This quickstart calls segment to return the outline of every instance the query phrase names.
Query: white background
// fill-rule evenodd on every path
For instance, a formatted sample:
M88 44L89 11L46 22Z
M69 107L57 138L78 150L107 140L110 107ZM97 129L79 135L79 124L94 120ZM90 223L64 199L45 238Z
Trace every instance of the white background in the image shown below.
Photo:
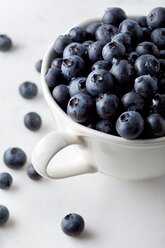
M27 166L30 162L31 152L40 138L57 127L43 98L40 85L40 76L35 70L34 65L36 61L42 57L47 47L55 38L75 24L90 18L101 17L108 6L122 6L128 14L147 14L149 10L155 6L165 6L165 0L154 1L134 0L118 0L114 1L92 0L19 0L0 0L0 33L8 34L13 39L14 47L9 53L0 53L0 171L7 171L11 173L14 179L13 186L7 191L0 191L0 204L6 205L10 212L10 220L6 225L0 228L0 248L65 248L79 248L83 247L92 248L165 248L165 177L141 182L132 182L120 181L100 174L86 175L55 181L49 181L44 179L39 182L35 182L29 179L26 174L26 168L16 171L8 169L3 163L3 153L8 147L17 146L25 150L28 157ZM75 212L80 214L84 217L86 224L85 232L79 238L72 238L63 234L60 227L60 223L63 217L70 212ZM39 95L33 100L26 100L20 97L17 87L25 80L35 81L39 88ZM23 122L24 115L30 111L36 111L42 116L43 125L40 131L33 133L25 128Z

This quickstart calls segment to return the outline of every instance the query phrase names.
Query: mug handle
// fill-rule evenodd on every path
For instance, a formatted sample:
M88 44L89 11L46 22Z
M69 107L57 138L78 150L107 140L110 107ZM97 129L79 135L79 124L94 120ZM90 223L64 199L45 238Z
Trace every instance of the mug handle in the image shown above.
M58 164L58 163L53 166L49 166L50 161L57 153L63 149L68 146L77 144L78 145L83 146L86 144L83 144L83 139L77 136L72 135L68 133L60 131L54 131L42 138L36 146L32 154L32 163L37 172L44 177L53 179L57 179L69 177L78 175L86 173L90 173L95 172L98 170L94 166L89 163L87 158L85 159L81 154L77 154L77 160L67 161L67 157L66 159L64 159L63 163Z

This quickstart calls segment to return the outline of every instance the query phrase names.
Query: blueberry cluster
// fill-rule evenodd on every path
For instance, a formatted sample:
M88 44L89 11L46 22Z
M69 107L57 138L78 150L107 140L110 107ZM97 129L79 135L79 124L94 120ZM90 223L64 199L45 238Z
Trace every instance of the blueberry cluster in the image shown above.
M142 16L132 19L128 18L125 12L120 8L108 8L105 13L101 21L91 23L85 28L79 27L75 27L70 30L68 34L59 36L54 43L54 49L56 56L52 61L49 69L45 75L45 80L55 100L59 105L73 120L86 126L109 134L118 135L127 139L146 138L153 138L165 136L165 31L165 8L159 7L150 11L148 16Z

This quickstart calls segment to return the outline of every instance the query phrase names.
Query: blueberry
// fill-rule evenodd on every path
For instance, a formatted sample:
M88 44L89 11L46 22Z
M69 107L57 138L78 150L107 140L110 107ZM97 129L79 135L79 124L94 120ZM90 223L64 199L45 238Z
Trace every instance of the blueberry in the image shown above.
M77 122L82 123L87 121L91 119L94 109L94 103L93 99L88 95L83 93L79 93L75 95L69 100L67 109L67 113L71 118L72 119Z
M0 37L0 51L5 52L11 49L12 45L12 41L11 40L8 36L1 34Z
M53 97L55 100L59 105L63 105L63 106L67 105L68 102L70 97L68 86L64 85L65 84L61 84L57 86L53 89L52 93Z
M123 44L115 41L107 43L105 46L104 46L102 51L102 55L104 59L105 60L109 63L113 63L112 62L114 58L117 59L123 58L125 54L125 48Z
M2 205L0 205L0 225L6 224L5 223L8 221L9 217L9 211L6 206Z
M102 120L96 123L96 130L100 131L105 133L114 135L115 134L115 130L114 123L112 121L108 120Z
M158 83L159 91L160 92L164 94L165 94L165 74L164 77L160 79Z
M136 93L140 94L143 98L149 98L153 96L157 93L158 88L157 81L154 77L153 79L150 75L143 75L135 79L135 82L134 86Z
M137 21L140 26L143 27L147 27L147 23L146 16L142 16L138 17Z
M146 75L150 74L152 76L156 76L159 72L160 68L160 64L158 60L154 56L149 54L144 54L146 55L141 55L135 62L135 68L139 76L140 75Z
M36 170L35 170L33 165L31 163L27 168L26 172L27 170L27 175L33 180L38 180L42 178L42 176L38 174Z
M41 122L41 118L37 113L33 112L30 112L26 114L24 118L24 123L27 128L32 131L38 131L36 130L40 129L42 121Z
M93 42L89 47L88 50L88 54L89 60L93 63L97 62L97 61L102 59L102 48L104 47L105 43L102 41L95 41L97 42Z
M108 93L104 93L106 94L101 94L97 100L96 101L96 111L98 116L103 119L113 119L116 115L119 109L119 103L120 103L119 99L116 95Z
M128 55L128 61L132 64L134 64L136 60L139 56L136 52L130 52Z
M158 113L164 117L165 119L165 94L157 94L157 96L156 94L152 100L151 107L151 113Z
M63 63L63 58L57 58L53 59L51 63L51 67L55 67L56 68L61 69L62 61Z
M70 82L69 87L69 92L71 97L79 93L87 93L86 86L86 77L79 77L74 79Z
M134 44L135 42L135 44L141 41L143 37L143 32L141 28L137 22L133 20L129 19L125 19L120 25L119 28L122 33L128 33L131 37Z
M159 59L160 67L160 71L165 72L165 59Z
M63 58L67 58L73 55L77 55L84 58L87 52L87 48L83 45L77 42L72 42L74 43L70 43L64 50L63 54Z
M76 77L81 76L84 74L85 68L85 64L84 60L80 57L76 55L73 55L63 60L62 67L62 72L65 78L69 80L71 80L71 79Z
M87 33L92 37L90 38L95 38L95 34L96 30L101 24L100 22L93 22L89 24L86 28Z
M105 24L111 24L117 27L118 27L121 22L125 19L127 18L126 13L121 8L117 7L111 7L113 8L108 8L105 12L103 18L102 17L102 22Z
M136 48L136 52L138 55L151 54L155 56L155 57L159 57L159 51L157 47L154 43L145 41L140 43L139 43Z
M60 55L62 55L63 51L67 45L71 43L72 42L72 38L70 36L66 35L60 35L60 37L59 35L57 39L56 39L53 47L55 52Z
M116 78L118 87L122 88L123 90L127 90L128 92L129 88L131 88L134 81L135 77L136 76L135 71L132 65L126 60L117 60L113 65L110 71L113 75Z
M150 11L147 17L147 23L148 27L152 27L150 28L155 29L161 27L165 27L165 8L161 7L157 7Z
M144 27L143 29L142 27L143 35L143 40L146 41L150 41L151 39L151 29L149 28Z
M82 43L88 50L89 46L95 41L90 40L87 40Z
M23 83L22 83L19 88L19 91L22 97L27 99L31 99L35 97L37 94L38 90L36 85L37 84L27 81Z
M159 51L160 53L160 58L165 59L165 50L161 50Z
M86 30L84 28L80 27L76 27L72 28L69 32L69 35L72 39L73 41L82 43L83 42L86 40L87 34Z
M108 61L102 60L100 60L93 64L92 68L91 66L91 71L99 69L103 69L108 70L110 69L110 63L106 62Z
M114 36L118 33L118 29L114 26L109 24L105 24L101 25L101 26L97 28L95 35L96 40L98 40L108 43L106 42L110 42Z
M6 189L10 188L11 185L13 180L11 175L9 173L3 172L4 173L0 173L0 189Z
M138 112L134 111L128 111L123 113L119 116L119 117L116 123L116 129L119 135L124 138L127 139L131 139L129 140L135 139L143 132L144 126L144 121L142 117Z
M132 51L132 45L131 36L127 33L120 33L116 35L112 38L112 42L115 42L113 41L121 43L125 46L126 50L130 51L131 49Z
M4 154L3 158L4 162L9 168L16 169L23 167L26 162L26 156L25 152L21 149L19 148L13 147L8 149L7 149Z
M60 84L60 82L62 79L61 71L60 69L55 67L51 67L51 69L50 67L45 75L45 79L46 83L48 86L48 87L53 88L59 84Z
M113 90L115 85L114 84L114 80L111 74L111 73L106 70L102 69L98 69L93 71L88 75L87 79L86 84L87 91L90 92L88 93L94 97L98 97L101 94L106 92L110 90Z
M41 60L37 61L37 62L35 66L36 69L40 74L42 65L42 60Z
M61 227L64 233L70 236L77 236L81 234L83 232L85 225L83 218L80 215L73 213L66 215L63 219L61 223Z
M137 93L133 91L126 93L121 99L121 101L125 109L129 111L129 110L133 111L142 112L144 107L144 105L145 103L143 98Z
M146 122L147 130L148 134L152 137L161 137L165 135L165 120L160 114L156 113L154 114L152 114L148 116Z
M151 34L151 38L152 42L154 42L159 48L160 49L165 49L165 28L158 28L154 30Z

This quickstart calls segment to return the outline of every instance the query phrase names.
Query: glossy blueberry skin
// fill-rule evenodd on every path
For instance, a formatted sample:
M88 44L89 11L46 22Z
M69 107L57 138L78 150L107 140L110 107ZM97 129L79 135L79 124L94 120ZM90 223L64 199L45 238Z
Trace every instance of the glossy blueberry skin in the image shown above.
M79 123L83 123L87 121L91 120L94 109L94 102L91 96L88 95L83 93L79 93L75 95L69 100L67 108L67 114L68 114L70 118Z
M119 27L119 31L120 29L121 33L127 33L131 36L133 43L137 43L141 41L143 37L143 32L140 26L136 21L130 19L126 19L122 22L121 23Z
M149 28L144 27L143 29L142 27L143 35L143 40L146 41L150 41L151 39L151 34L152 30Z
M36 85L37 84L35 84L31 82L27 81L23 83L22 83L19 88L19 91L22 97L26 99L31 99L35 97L37 95L38 89Z
M160 53L160 57L161 59L165 59L165 50L161 50L159 51Z
M66 46L72 42L72 38L70 36L66 35L60 35L60 37L59 35L57 39L56 39L53 47L55 52L60 55L62 55L64 50Z
M55 67L51 67L51 69L50 67L44 77L47 85L48 85L49 88L53 88L59 84L62 79L61 71L60 69Z
M111 64L104 60L100 60L96 62L95 62L91 68L91 71L99 69L102 69L109 70L111 66L110 67Z
M140 94L143 98L150 98L156 94L158 89L157 80L153 78L149 75L143 75L135 79L134 90L135 88L136 93Z
M88 54L89 60L93 63L97 62L97 61L102 59L102 50L105 44L103 41L95 41L97 42L93 42L89 47L88 50Z
M126 60L117 60L113 65L110 71L116 79L117 81L118 87L122 88L124 90L131 88L134 81L135 77L136 76L135 71L132 65Z
M100 131L105 133L114 135L115 133L115 128L114 123L110 120L102 120L96 123L96 130Z
M3 172L4 173L0 173L0 189L7 189L11 187L12 183L13 180L11 175L9 173Z
M137 72L137 73L139 76L142 75L146 75L150 74L152 76L157 76L159 72L160 68L160 64L156 57L152 55L148 54L144 54L146 55L141 55L135 62L135 68Z
M129 111L122 113L119 117L116 123L116 129L119 135L124 138L130 140L138 138L141 133L143 132L144 126L144 121L142 117L138 112L134 111Z
M152 114L148 116L146 122L147 130L148 134L152 137L161 137L165 135L165 120L160 114L156 113L154 114Z
M74 79L70 82L69 87L69 92L71 97L79 93L83 93L87 94L86 85L86 77L79 77Z
M164 117L165 119L165 94L158 94L152 99L151 108L151 113L158 113Z
M113 7L111 8L107 8L107 9L104 14L102 20L103 23L106 24L111 24L117 27L118 27L121 22L125 19L127 18L127 16L125 12L121 8L117 7Z
M113 63L112 62L114 58L116 59L120 59L124 57L125 53L125 48L123 44L115 41L107 43L103 48L102 53L102 55L103 59L109 63Z
M63 219L61 223L61 227L63 231L66 235L72 236L76 236L80 235L83 231L85 226L85 223L83 219L80 215L73 213L66 215Z
M26 162L26 156L25 152L21 149L16 147L12 147L12 148L7 149L4 154L3 159L5 164L10 168L14 169L18 169L24 166Z
M136 48L136 53L140 55L138 56L146 54L151 54L158 58L159 56L159 50L155 44L151 42L144 41L144 42L139 43Z
M160 49L165 49L165 28L158 28L154 30L151 34L151 38L152 42L154 42L159 48Z
M64 76L67 80L71 80L73 78L78 77L83 75L85 70L85 64L84 60L80 57L76 55L73 55L63 60L62 66L61 69Z
M34 167L31 163L27 168L26 170L27 174L29 177L30 178L33 180L38 180L42 178L43 177L39 174L37 172L34 168Z
M114 80L110 72L106 70L102 69L98 69L93 71L88 75L86 83L86 86L88 93L94 97L98 97L101 94L105 93L105 92L113 90L115 86Z
M152 27L150 28L154 29L162 27L165 27L165 8L161 7L157 7L150 11L147 17L147 23L148 27Z
M95 41L90 40L86 40L88 41L85 41L82 43L88 50L89 46Z
M99 27L98 28L95 33L95 36L96 40L106 42L106 43L111 41L114 36L118 33L118 29L114 26L109 24L104 24Z
M57 58L53 59L51 63L51 67L53 67L57 68L61 70L61 66L63 61L63 58Z
M81 27L76 27L72 28L69 32L69 35L72 39L72 41L81 43L85 41L87 36L87 33L85 29Z
M112 38L112 42L115 42L113 41L117 42L122 43L125 47L127 51L128 51L132 50L132 46L131 37L128 33L120 33L116 35Z
M9 217L9 211L6 206L2 205L0 205L0 225L6 224L5 223L8 221Z
M11 49L12 45L12 41L8 36L1 34L0 37L0 51L5 52L6 52Z
M34 112L30 112L26 114L24 118L24 123L27 128L32 131L36 131L40 129L42 122L41 117L39 116L40 115Z
M61 84L57 86L53 89L52 94L52 95L55 100L59 105L63 105L63 106L67 105L68 102L70 98L69 89L67 85Z
M142 96L133 91L126 93L121 99L121 101L125 109L126 110L131 111L129 110L133 111L142 112L144 108L144 103L145 105L144 99L141 97Z
M40 61L37 61L35 67L36 69L40 74L42 65L42 60L38 60Z
M138 17L137 21L140 26L143 27L147 27L147 23L146 16L142 16Z
M128 55L128 61L132 64L134 64L136 60L139 56L136 52L130 52Z
M86 28L87 33L92 37L90 38L93 38L94 40L95 36L95 33L97 29L101 24L100 22L93 22L89 24Z
M69 44L64 50L63 55L63 59L66 58L67 58L73 55L76 55L81 57L84 58L87 52L87 48L83 45L81 43L75 42L73 42Z
M96 103L96 111L98 116L102 119L112 120L115 116L117 113L119 109L119 105L120 103L119 99L116 95L108 93L104 93L106 94L102 94L97 98Z

